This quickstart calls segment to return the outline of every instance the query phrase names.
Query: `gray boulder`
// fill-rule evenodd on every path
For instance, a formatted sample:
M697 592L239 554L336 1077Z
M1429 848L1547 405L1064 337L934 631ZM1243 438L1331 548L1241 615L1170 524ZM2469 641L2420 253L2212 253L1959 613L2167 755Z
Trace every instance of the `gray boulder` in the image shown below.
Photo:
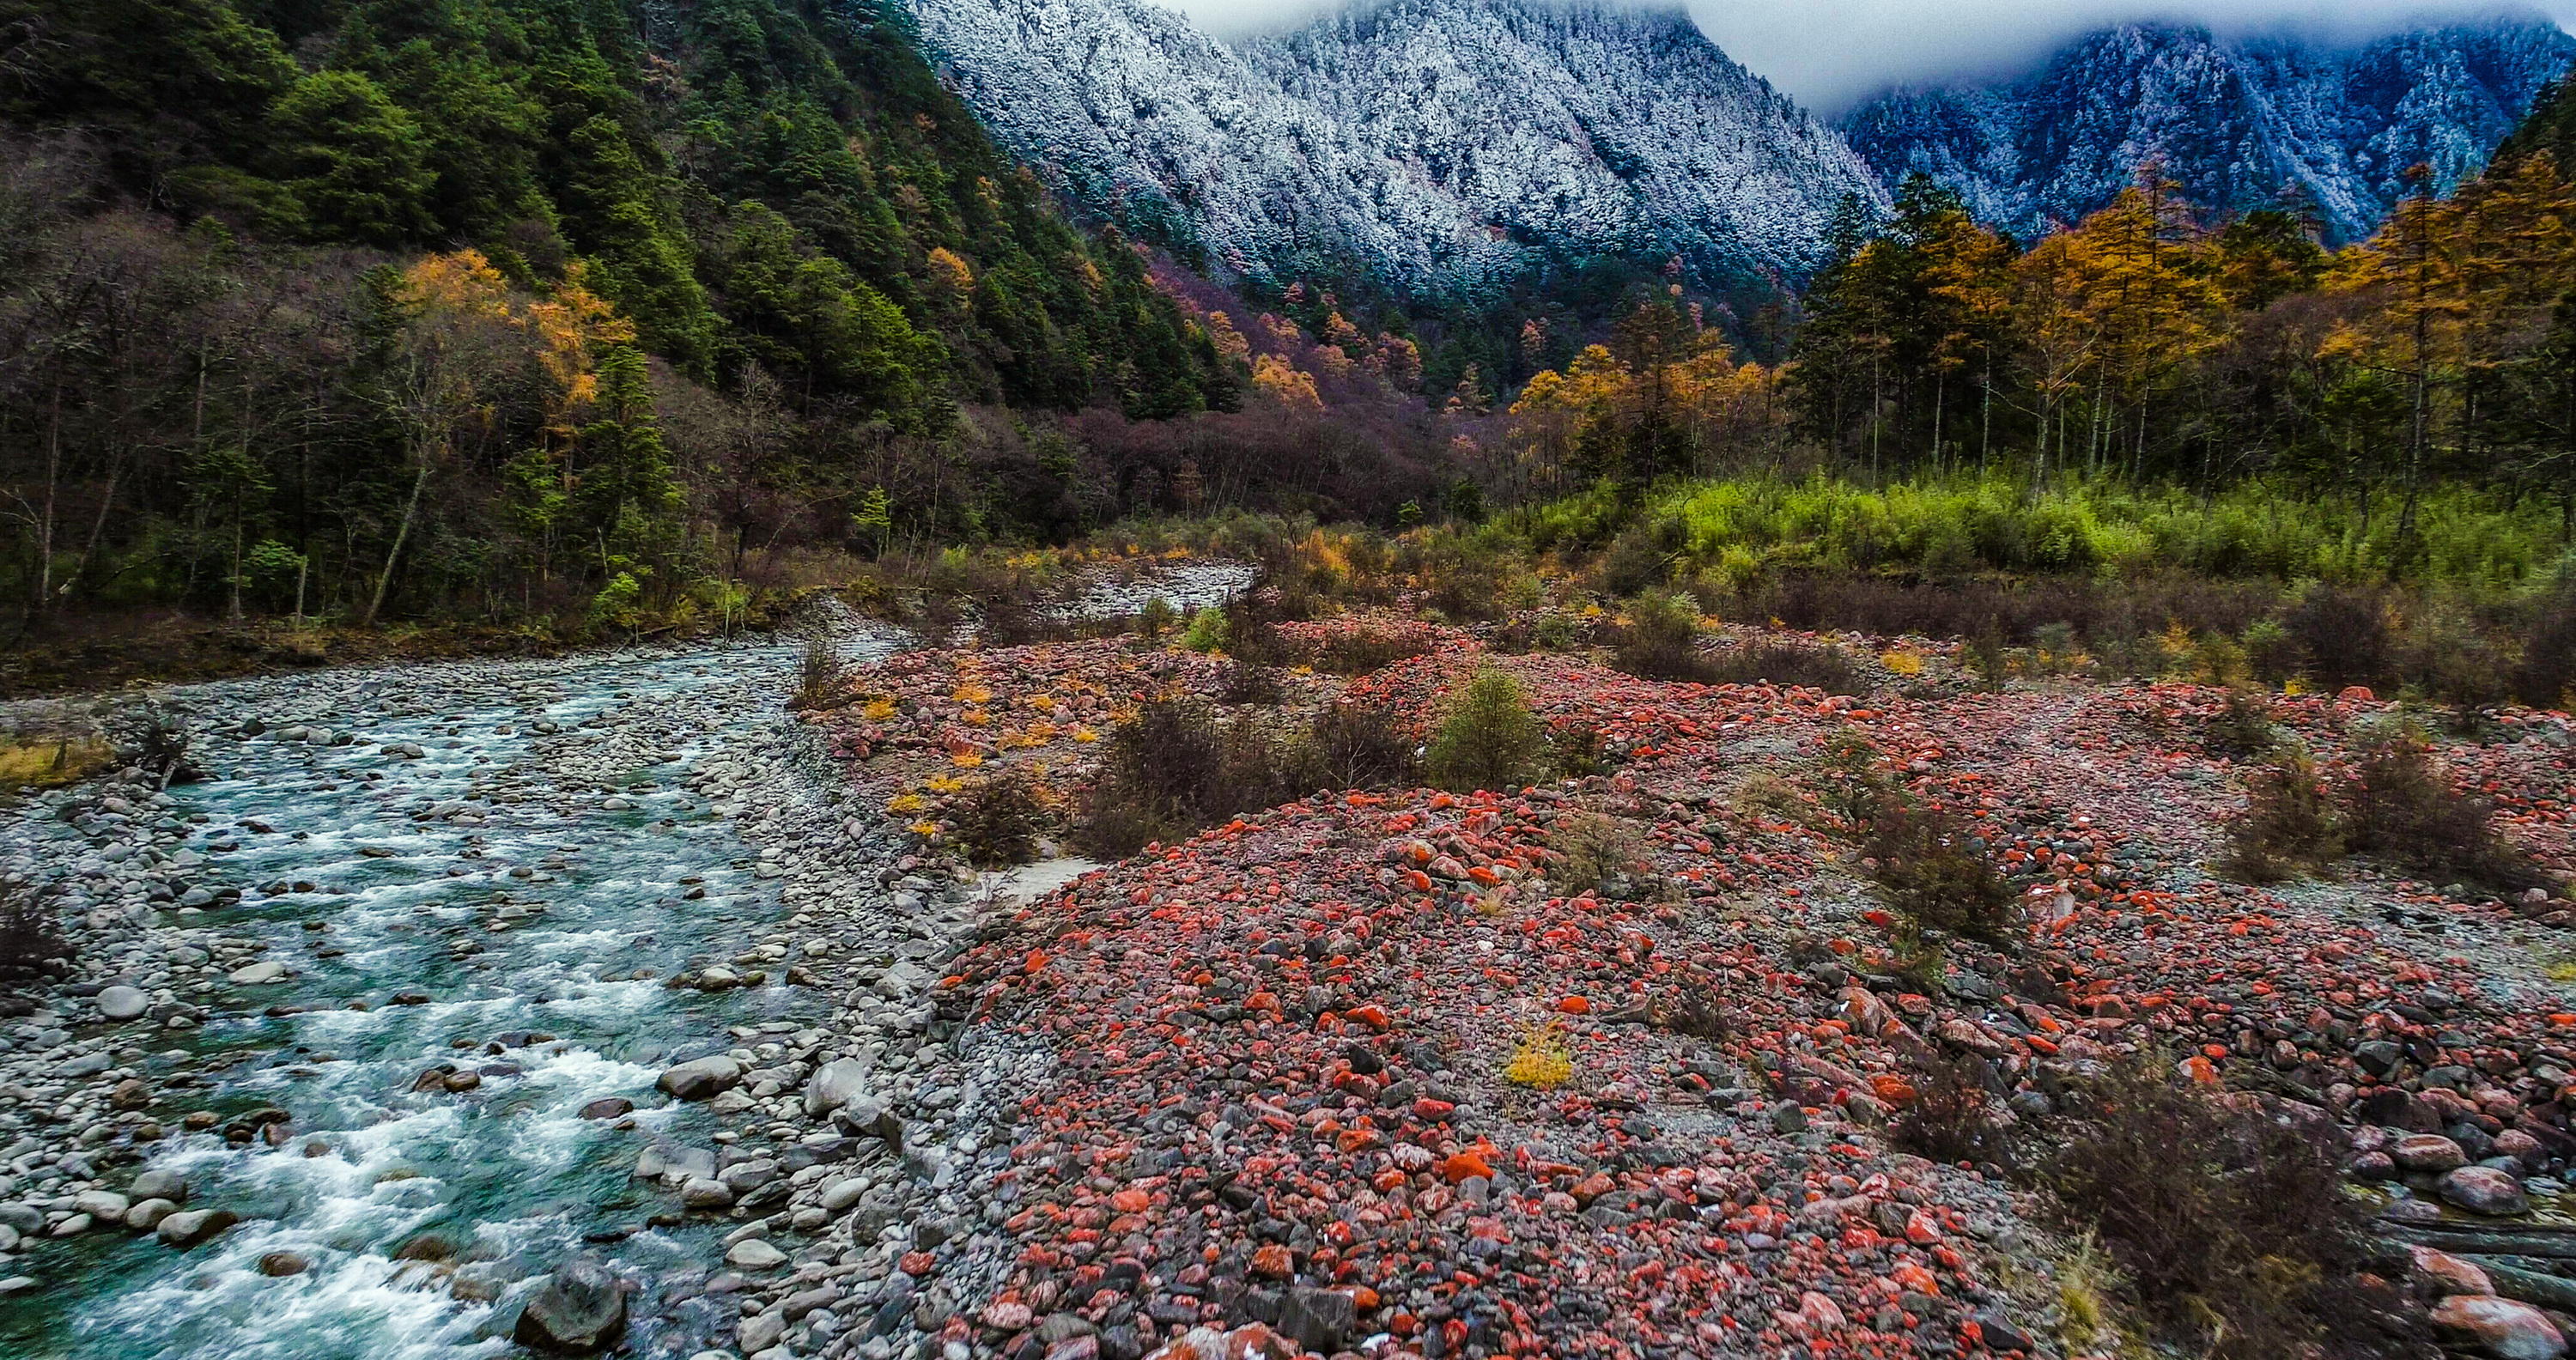
M856 1059L839 1058L825 1064L808 1080L803 1097L804 1109L809 1119L818 1119L868 1093L868 1066Z
M101 990L96 998L98 1009L104 1018L119 1021L131 1020L142 1016L149 1006L149 997L137 988L124 985L111 985Z
M174 1171L153 1169L145 1171L136 1177L129 1191L130 1197L137 1201L160 1199L182 1204L188 1199L189 1187L185 1178Z
M625 1291L615 1274L596 1261L577 1257L559 1266L523 1309L512 1331L512 1341L538 1350L570 1354L597 1352L617 1343L628 1324Z
M155 1229L158 1239L166 1245L184 1249L194 1247L212 1238L239 1221L238 1216L226 1210L206 1209L174 1212L160 1218Z
M1356 1323L1356 1306L1351 1295L1335 1291L1300 1287L1290 1290L1280 1309L1279 1330L1297 1342L1305 1350L1330 1355L1344 1348Z
M731 1057L719 1054L683 1063L666 1070L656 1082L660 1089L680 1100L695 1101L710 1099L738 1084L744 1071L742 1065Z

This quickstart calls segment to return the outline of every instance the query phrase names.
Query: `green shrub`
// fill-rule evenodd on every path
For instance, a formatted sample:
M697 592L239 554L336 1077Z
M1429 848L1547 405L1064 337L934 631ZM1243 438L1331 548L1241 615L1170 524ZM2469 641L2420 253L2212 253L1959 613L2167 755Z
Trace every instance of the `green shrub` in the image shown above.
M1224 610L1217 608L1201 608L1190 615L1188 626L1181 640L1181 646L1196 652L1209 653L1224 649L1228 641L1228 619Z
M1569 895L1611 890L1616 882L1643 872L1646 854L1644 843L1630 826L1617 819L1594 812L1576 811L1559 820L1547 833L1546 844L1558 857L1549 870L1551 879Z
M1460 693L1428 752L1428 772L1436 785L1454 791L1499 790L1522 787L1538 775L1547 737L1518 680L1497 669L1479 670Z
M1547 765L1556 773L1570 777L1584 777L1605 773L1611 763L1604 739L1598 728L1589 723L1577 721L1551 728L1547 738Z
M2264 618L2250 625L2242 635L2241 644L2248 668L2254 677L2271 686L2282 686L2299 674L2304 661L2301 647L2278 619Z

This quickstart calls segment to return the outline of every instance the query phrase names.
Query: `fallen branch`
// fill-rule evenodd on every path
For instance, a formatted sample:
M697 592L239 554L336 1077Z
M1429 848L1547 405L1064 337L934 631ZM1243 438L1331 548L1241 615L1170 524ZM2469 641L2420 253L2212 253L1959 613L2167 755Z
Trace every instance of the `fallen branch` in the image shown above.
M2481 1264L2499 1296L2566 1312L2576 1312L2576 1281L2496 1264Z
M2388 1222L2382 1219L2379 1227L2397 1240L2435 1247L2454 1254L2523 1256L2576 1261L2576 1233L2535 1231L2528 1225L2511 1230Z

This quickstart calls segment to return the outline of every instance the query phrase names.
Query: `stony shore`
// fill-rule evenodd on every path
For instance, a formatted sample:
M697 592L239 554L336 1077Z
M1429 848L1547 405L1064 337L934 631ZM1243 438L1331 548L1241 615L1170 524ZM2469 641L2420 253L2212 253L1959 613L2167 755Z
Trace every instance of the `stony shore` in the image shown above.
M80 960L0 1025L0 1289L43 1292L81 1241L125 1232L205 1253L263 1221L177 1171L225 1145L339 1157L346 1132L298 1125L295 1104L213 1100L243 1058L185 1044L343 967L332 895L371 860L415 861L492 898L442 936L461 988L547 913L538 888L582 873L589 817L673 828L659 941L566 978L732 1007L718 1026L653 1049L650 1081L576 1101L632 1174L593 1230L506 1252L385 1241L407 1286L486 1310L477 1334L582 1349L643 1329L655 1354L930 1360L1292 1360L1298 1352L1421 1355L2070 1354L2056 1273L2069 1245L1999 1167L1934 1163L1891 1147L1885 1127L1933 1056L1982 1060L2016 1117L2039 1121L2090 1067L2146 1051L2278 1118L2339 1129L2355 1184L2388 1202L2388 1233L2428 1248L2410 1289L2435 1325L2514 1360L2560 1325L2507 1270L2471 1275L2435 1248L2476 1227L2565 1226L2576 1015L2563 966L2566 889L2505 903L2357 864L2339 879L2251 889L2210 874L2235 768L2203 746L2216 691L2056 682L1974 694L1940 647L1889 645L1914 679L1859 700L1809 690L1642 682L1579 655L1493 655L1475 633L1380 620L1399 654L1353 679L1292 668L1268 704L1375 701L1426 727L1477 664L1517 674L1550 724L1595 732L1611 773L1483 794L1326 792L1106 867L1050 860L1000 879L963 870L939 831L962 776L1018 764L1078 786L1100 734L1140 697L1176 690L1224 701L1229 667L1136 638L882 654L849 673L846 702L788 721L783 648L732 684L615 695L575 722L544 717L581 659L252 681L167 696L202 767L323 768L383 786L384 833L310 840L311 881L246 869L283 831L250 814L199 822L139 769L16 805L6 869L49 890ZM2023 893L2025 935L2007 950L1956 943L1938 996L1888 972L1883 919L1808 787L1827 740L1848 734L1966 818ZM2576 754L2565 715L2516 713L2445 756L2502 803L2501 825L2565 882ZM526 1031L458 1033L454 1057L391 1069L410 1101L493 1099L570 1040ZM2276 718L2329 760L2386 705L2353 695L2283 702ZM1569 830L1608 821L1635 837L1632 871L1587 883L1566 876ZM478 738L438 716L501 702L524 756L475 767ZM333 1008L441 1004L441 990L380 977ZM245 903L310 902L321 930L250 921ZM725 857L678 838L709 813L736 839ZM1521 1081L1514 1063L1531 1050L1563 1056L1563 1081ZM1317 658L1360 623L1285 627ZM325 1264L269 1252L255 1268L282 1279ZM642 1265L646 1240L678 1242L693 1261Z

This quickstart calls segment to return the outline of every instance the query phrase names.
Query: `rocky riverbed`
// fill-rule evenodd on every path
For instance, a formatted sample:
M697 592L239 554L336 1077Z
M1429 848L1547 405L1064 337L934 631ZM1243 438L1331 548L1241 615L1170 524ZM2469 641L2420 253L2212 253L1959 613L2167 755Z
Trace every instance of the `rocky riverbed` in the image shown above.
M990 1193L1014 1090L1051 1060L1042 1050L940 1023L926 992L984 919L1024 890L913 852L917 838L849 793L820 744L784 710L802 644L780 643L301 675L164 691L151 702L204 777L164 787L142 767L0 808L5 868L62 926L77 962L70 977L18 992L0 1022L0 1351L25 1356L444 1356L621 1345L634 1354L892 1355L920 1350L1001 1269L1007 1197ZM891 653L908 640L852 619L831 619L839 651L854 662ZM1182 601L1220 599L1241 573L1190 569L1167 585ZM1052 883L1077 865L1040 865L1030 877Z

